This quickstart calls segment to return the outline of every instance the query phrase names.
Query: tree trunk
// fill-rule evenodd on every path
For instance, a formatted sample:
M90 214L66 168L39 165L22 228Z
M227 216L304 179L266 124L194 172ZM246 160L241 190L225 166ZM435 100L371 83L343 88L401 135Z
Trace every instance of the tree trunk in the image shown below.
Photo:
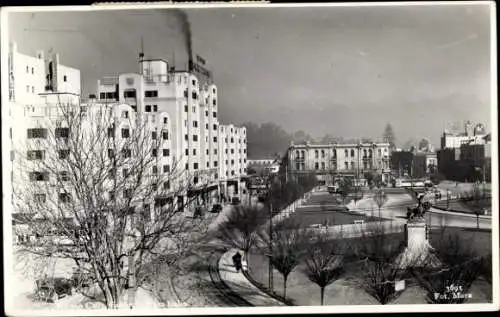
M286 301L286 290L287 280L287 276L284 275L284 287L283 285L284 289L284 296L283 296Z
M324 305L324 287L321 287L321 305Z
M479 213L476 214L477 222L477 229L479 229Z

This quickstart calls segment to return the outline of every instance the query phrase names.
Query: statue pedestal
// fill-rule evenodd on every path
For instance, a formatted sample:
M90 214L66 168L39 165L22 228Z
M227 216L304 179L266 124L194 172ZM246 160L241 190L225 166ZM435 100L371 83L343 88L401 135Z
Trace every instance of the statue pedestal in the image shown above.
M426 237L426 224L424 219L416 219L418 220L409 221L405 226L405 232L406 246L404 250L396 259L396 264L403 269L409 267L437 267L440 263L436 256L432 253L433 249Z

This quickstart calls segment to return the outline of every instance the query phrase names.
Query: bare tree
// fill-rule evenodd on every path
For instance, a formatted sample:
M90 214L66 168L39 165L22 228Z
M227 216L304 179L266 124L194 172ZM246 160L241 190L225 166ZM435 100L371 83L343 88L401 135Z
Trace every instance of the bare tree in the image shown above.
M342 199L343 203L345 203L348 197L351 193L352 192L353 184L352 180L349 178L345 178L340 182L339 187L340 195Z
M365 261L363 280L363 287L365 291L379 301L383 305L388 303L398 297L402 293L395 290L395 282L404 276L405 270L400 269L395 260L401 252L403 248L403 239L399 239L382 223L377 223L368 230L365 226L360 229L361 237L353 240L349 250L359 259L364 259Z
M377 205L378 209L379 218L381 218L381 208L384 206L388 199L387 196L383 190L378 189L375 193L374 196L374 200Z
M95 279L102 293L103 300L108 308L117 308L124 290L128 287L133 302L137 277L141 275L145 265L159 254L170 254L177 258L187 249L179 244L179 239L183 240L187 232L194 230L197 224L187 221L183 212L187 200L175 200L180 196L188 197L186 188L192 180L174 159L166 167L159 159L160 153L169 153L165 143L169 136L160 123L154 124L147 117L138 114L126 105L79 105L59 103L45 108L47 115L42 127L28 130L28 141L17 149L18 158L15 162L14 207L19 213L34 215L27 224L38 239L39 246L25 246L29 251L53 257L74 259L75 264Z
M308 234L304 228L299 223L292 219L287 219L275 225L272 231L272 236L269 235L269 230L259 230L259 236L262 242L261 248L269 259L271 265L283 275L284 282L283 291L285 301L286 299L286 293L287 279L289 275L300 263L305 251Z
M447 234L445 229L441 235L433 246L437 256L441 263L438 267L427 265L423 265L419 267L411 268L411 271L420 285L428 292L426 299L429 303L443 304L462 303L468 299L467 295L472 284L485 269L488 259L484 257L479 256L471 246L460 239L457 234Z
M219 226L217 237L230 245L243 251L245 257L252 247L254 247L258 238L257 228L267 221L268 209L257 206L235 205L227 215L223 222Z
M363 190L360 186L356 186L352 188L353 198L355 204L362 199L364 195Z
M323 232L318 232L312 235L310 244L307 246L304 258L306 266L303 271L310 281L318 285L321 290L321 305L324 305L324 294L325 288L339 278L343 272L343 251L341 246L338 241L333 241L331 235L326 234Z

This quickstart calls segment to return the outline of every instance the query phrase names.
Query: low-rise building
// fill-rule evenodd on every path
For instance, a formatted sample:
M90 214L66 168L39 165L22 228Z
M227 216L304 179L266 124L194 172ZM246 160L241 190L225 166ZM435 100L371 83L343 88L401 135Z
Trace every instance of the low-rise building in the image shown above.
M365 172L371 172L380 174L384 183L390 180L391 169L389 165L389 143L383 143L334 144L313 144L309 143L301 144L294 144L292 143L286 152L285 161L285 171L287 175L291 177L305 173L315 173L320 183L333 183L337 179L343 177L350 177L354 179L363 180Z

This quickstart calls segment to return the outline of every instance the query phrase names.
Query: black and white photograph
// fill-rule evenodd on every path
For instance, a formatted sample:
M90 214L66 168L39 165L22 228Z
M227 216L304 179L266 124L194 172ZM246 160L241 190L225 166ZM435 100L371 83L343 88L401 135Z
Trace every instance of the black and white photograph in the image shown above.
M495 3L479 2L436 2L296 4L107 4L87 6L3 7L1 21L3 235L4 251L4 299L8 316L221 314L443 311L490 311L499 309L498 252L498 153Z

